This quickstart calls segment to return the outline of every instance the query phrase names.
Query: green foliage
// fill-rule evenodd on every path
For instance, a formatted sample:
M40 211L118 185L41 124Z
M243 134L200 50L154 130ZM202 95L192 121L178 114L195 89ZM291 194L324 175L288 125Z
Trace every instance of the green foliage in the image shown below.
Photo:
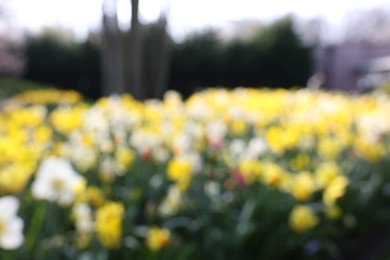
M214 31L207 31L197 34L193 34L182 42L175 45L172 52L171 73L169 86L180 91L182 93L187 96L193 92L195 87L199 87L207 85L213 86L221 84L222 72L222 61L221 59L224 54L221 48L221 44Z
M64 88L72 88L82 93L88 97L97 97L100 92L100 75L99 50L93 44L88 41L81 43L77 43L63 33L50 31L38 36L30 36L27 40L27 48L26 52L27 58L27 65L25 78L39 82L55 85Z
M213 86L260 86L279 87L303 86L311 73L311 52L309 47L303 45L302 41L294 30L292 19L287 17L260 29L251 39L237 39L227 42L222 42L216 32L212 30L194 34L188 37L182 42L176 43L168 38L170 61L168 68L169 72L168 87L180 91L184 96L188 96L198 89ZM70 36L60 32L48 31L40 35L28 37L26 46L27 64L25 78L39 82L52 84L64 88L71 88L81 92L85 97L95 98L101 95L101 78L99 48L90 41L80 43L74 42ZM156 35L158 24L151 24L143 27L143 41L142 80L146 88L150 87L155 71L156 61L156 41L162 40Z
M221 42L215 31L208 31L190 36L181 43L174 45L171 67L171 78L169 86L187 95L197 88L217 85L228 86L250 86L289 87L298 85L303 86L310 74L312 65L311 60L311 51L309 47L305 46L294 30L291 18L284 18L258 31L255 36L249 39L236 39L226 43Z
M252 47L257 48L259 52L259 64L261 64L263 79L261 83L268 86L285 86L304 85L310 73L311 67L311 60L310 49L304 45L293 30L293 23L291 19L285 18L275 23L261 31L254 39L252 44L256 45Z
M0 101L6 100L8 98L18 93L28 90L33 90L45 88L43 85L29 81L11 78L0 78Z

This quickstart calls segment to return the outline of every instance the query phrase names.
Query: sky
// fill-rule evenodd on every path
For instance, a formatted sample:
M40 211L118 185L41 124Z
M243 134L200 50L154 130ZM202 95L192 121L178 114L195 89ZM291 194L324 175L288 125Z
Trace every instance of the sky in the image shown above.
M169 30L174 37L179 38L190 32L204 28L223 26L230 22L244 20L257 20L268 22L288 14L293 14L304 19L320 17L328 21L330 25L336 26L342 23L344 15L356 9L366 9L374 7L390 8L390 1L386 0L317 0L313 1L303 0L239 0L140 0L140 16L142 21L146 22L155 20L158 16L160 8L169 6ZM102 0L2 0L8 7L14 26L22 27L32 31L38 31L45 26L58 26L72 29L78 39L86 36L89 30L97 30L101 24ZM130 18L130 0L118 0L118 15L123 27L128 26L127 22Z

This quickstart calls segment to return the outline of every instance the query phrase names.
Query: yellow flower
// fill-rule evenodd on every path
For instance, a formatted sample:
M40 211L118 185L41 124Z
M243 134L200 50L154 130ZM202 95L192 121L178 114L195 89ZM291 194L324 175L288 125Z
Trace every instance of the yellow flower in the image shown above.
M81 140L82 144L86 146L87 147L91 147L93 145L94 141L94 140L90 135L84 134L81 136Z
M282 136L284 144L284 145L286 148L287 149L291 149L298 146L300 139L302 133L301 133L299 128L297 126L293 125L288 125L288 126L284 128L284 133Z
M124 213L124 208L122 204L113 202L109 202L97 210L96 217L96 230L100 243L106 248L111 249L115 248L119 246L122 234L122 220Z
M292 159L290 162L290 166L294 171L298 171L303 170L308 167L309 163L310 163L310 159L309 159L308 155L307 155L303 153L299 153L296 158Z
M374 142L370 142L362 138L361 138L357 140L355 144L355 148L358 154L368 161L372 163L375 163L382 159L386 154L386 149L382 143Z
M284 144L281 137L284 133L283 129L280 127L273 126L268 129L265 136L267 142L269 146L272 151L278 154L282 154L284 152L285 148Z
M74 193L77 200L82 200L84 196L86 189L87 183L86 179L82 178L80 178L74 185L72 191Z
M330 184L332 180L341 174L340 171L339 167L333 162L327 162L319 165L316 171L316 175L317 183L318 183L320 187L326 187Z
M242 120L234 120L232 123L231 128L231 132L232 130L233 135L239 135L244 134L247 129L247 124Z
M298 232L303 232L310 229L314 227L319 223L319 219L318 218L312 211L309 207L301 205L299 205L294 207L290 215L289 222L290 227L293 231Z
M42 106L34 106L26 108L22 108L16 111L10 115L10 120L14 125L21 126L37 127L38 126L43 122L44 118L46 115L46 109Z
M168 229L164 229L156 227L151 227L153 228L150 228L146 239L146 243L149 249L153 250L154 251L158 250L169 245L170 237L170 233Z
M24 143L28 141L28 132L24 129L20 127L14 126L9 126L9 130L7 134L9 135L9 139L10 137L14 142L19 143Z
M325 137L325 138L320 139L318 146L319 154L324 157L327 158L332 159L337 157L341 151L342 147L342 146L339 141L333 138L329 138Z
M182 159L176 158L169 161L167 168L167 175L169 179L175 182L177 182L179 188L183 191L187 189L192 176L191 177L192 171L192 165L190 161Z
M25 165L21 164L11 164L8 166L0 168L0 195L5 194L15 194L23 190L28 182L33 172L30 168Z
M332 220L336 220L339 219L342 213L341 208L336 205L332 205L327 207L326 208L326 212L325 210L326 217Z
M286 125L284 126L274 126L270 127L266 133L265 137L268 144L272 151L276 153L277 154L281 154L287 149L291 149L295 147L299 144L301 134L298 127L294 125Z
M100 207L104 202L105 200L103 192L97 187L95 186L91 186L87 188L87 193L86 191L87 197L87 199L90 204L96 208Z
M278 165L274 163L268 163L264 169L264 180L266 184L271 186L278 187L282 186L283 183L286 179L286 174L284 170Z
M297 200L302 201L308 200L316 189L316 187L315 182L313 177L310 173L306 172L304 172L297 174L293 179L292 194Z
M344 196L345 192L345 190L349 182L348 178L344 176L340 175L333 179L330 183L325 190L323 194L323 200L324 204L330 206L335 204L337 200Z
M251 183L255 181L255 180L259 180L260 175L261 177L262 166L260 161L253 159L246 159L242 161L241 161L239 165L239 170L243 176L244 178L245 183Z
M29 104L47 104L70 103L75 103L80 101L82 97L78 92L71 90L44 89L40 90L31 90L25 91L17 95L13 98L15 101L24 103Z
M81 105L74 107L64 107L58 108L51 113L50 118L51 122L56 130L63 134L68 134L82 125L83 117L85 109L86 108Z
M135 154L133 150L129 148L121 146L116 150L115 154L115 158L117 163L121 170L125 171L131 167L135 159Z
M36 129L34 134L34 138L39 142L45 142L49 141L52 136L52 131L49 127L45 126L41 126L37 128Z

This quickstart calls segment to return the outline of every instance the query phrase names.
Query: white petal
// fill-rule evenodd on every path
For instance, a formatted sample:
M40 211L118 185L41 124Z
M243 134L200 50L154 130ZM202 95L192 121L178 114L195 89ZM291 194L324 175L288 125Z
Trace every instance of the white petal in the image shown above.
M48 158L43 161L39 168L38 172L38 176L42 175L46 177L55 174L62 175L63 172L74 172L71 165L69 161L65 159L57 158L51 157L53 158Z
M64 206L68 205L73 201L74 197L73 193L69 191L64 191L63 193L62 191L60 195L59 193L58 202L59 204Z
M24 241L24 237L22 233L20 232L13 232L15 233L11 233L0 236L0 248L9 249L15 249L21 246L22 245Z
M52 199L54 194L52 192L50 188L50 186L46 180L41 178L37 178L32 185L32 192L34 197L38 199L43 199L50 200Z
M24 239L22 231L23 229L24 224L22 220L18 217L13 217L10 221L6 223L6 227L5 232L2 233L0 237L0 247L7 249L14 249L18 247L23 243Z
M17 211L19 207L19 202L15 197L11 196L5 196L0 198L0 215L1 215L3 219L7 219L12 217L12 216L16 215Z
M73 195L72 191L74 186L80 179L80 177L76 171L72 167L72 166L68 160L60 158L47 158L41 165L38 172L37 178L33 184L32 188L33 194L36 198L46 199L52 201L56 201L61 204L65 205L70 203L73 199ZM59 190L55 189L52 184L56 180L63 182L63 187Z
M23 229L24 224L21 218L17 217L14 217L11 221L7 223L7 232L10 232L14 233L19 232L21 233Z

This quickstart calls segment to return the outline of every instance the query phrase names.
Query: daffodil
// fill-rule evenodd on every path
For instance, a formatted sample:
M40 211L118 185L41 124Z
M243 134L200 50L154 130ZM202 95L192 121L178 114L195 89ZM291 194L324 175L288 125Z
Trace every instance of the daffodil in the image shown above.
M190 181L192 177L193 165L192 167L191 161L185 159L175 158L168 163L167 170L167 175L169 179L177 183L179 188L183 191L187 189Z
M316 186L315 181L311 173L306 172L302 172L294 176L293 180L292 189L292 194L296 199L300 201L304 201L309 200L316 188Z
M311 229L316 226L319 222L319 219L309 207L302 205L297 205L299 206L294 207L290 215L289 222L291 229L296 232L303 232L307 230Z
M319 185L319 186L323 187L327 187L332 181L335 178L341 174L340 169L334 162L327 162L319 165L318 166L316 172L316 178Z
M169 188L167 196L163 201L161 205L159 206L158 211L161 215L165 217L175 215L183 205L183 201L182 197L183 197L182 193L180 189L174 185L173 185Z
M62 205L67 205L73 202L75 198L79 184L84 181L83 177L81 176L74 170L69 161L61 158L56 158L52 157L44 160L41 164L39 168L35 179L32 185L32 193L35 198L40 199L56 202Z
M275 163L271 162L267 162L264 168L264 172L263 179L266 184L270 186L277 187L281 187L283 183L286 179L286 175L287 175L284 169Z
M124 213L124 208L121 203L113 202L108 202L98 209L96 215L96 230L99 240L104 247L110 249L115 248L119 246L122 234L122 221Z
M123 173L131 167L135 158L135 153L133 150L123 146L121 146L117 148L115 152L115 159L119 169L120 173Z
M349 182L348 178L342 175L340 175L333 179L329 184L325 190L323 194L323 201L325 205L330 206L334 205L337 201L338 200L344 196L347 187L349 183Z
M21 246L24 242L23 229L24 224L22 219L16 215L19 207L19 202L16 197L10 196L0 197L0 248L7 249L15 249Z
M169 229L165 229L156 227L153 227L149 229L149 230L146 241L148 248L154 251L158 250L169 245L170 235Z
M77 232L82 233L88 233L92 232L94 227L93 224L92 217L92 213L91 209L89 205L85 203L80 203L82 204L78 204L73 207L73 216L75 219L75 224Z
M260 180L261 172L262 174L263 167L260 161L253 159L244 159L246 160L242 160L239 164L239 170L242 175L243 175L245 183L249 183L248 184L252 183L257 180Z

